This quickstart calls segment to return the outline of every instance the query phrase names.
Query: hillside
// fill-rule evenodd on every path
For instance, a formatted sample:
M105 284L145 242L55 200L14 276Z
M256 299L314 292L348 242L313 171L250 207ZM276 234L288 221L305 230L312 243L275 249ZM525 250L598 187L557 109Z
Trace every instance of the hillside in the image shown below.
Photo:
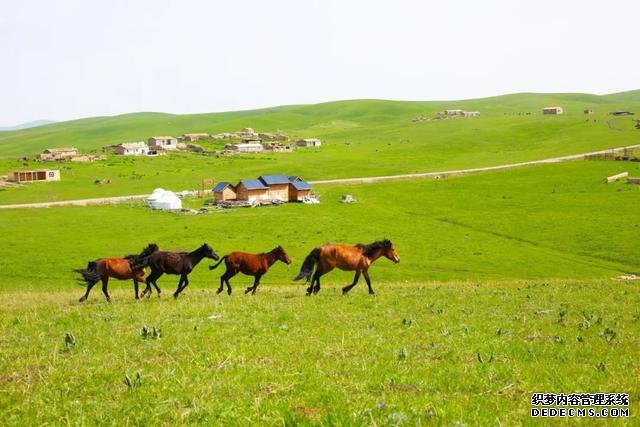
M371 100L340 101L313 105L287 106L259 110L191 115L175 115L159 113L138 113L112 117L98 117L59 123L16 132L0 132L0 172L47 166L41 163L15 161L22 156L33 157L45 148L75 146L86 152L97 152L104 146L127 141L146 140L149 136L163 134L178 135L189 132L228 132L250 127L260 132L282 132L294 138L319 137L324 144L320 150L299 150L290 154L267 154L227 157L180 154L157 158L127 158L112 156L105 162L62 165L62 182L17 189L6 189L0 193L0 204L28 201L51 201L77 198L146 193L157 187L179 190L198 188L203 177L232 181L271 172L298 174L309 180L424 172L512 163L640 143L640 134L630 117L611 117L607 112L619 109L640 111L640 90L603 96L583 94L515 94L475 100L418 102ZM438 111L455 108L480 111L481 117L411 122L417 116L434 117ZM542 116L541 107L560 104L566 112L560 116ZM208 150L220 149L223 143L203 143ZM587 108L594 109L594 114L587 116L582 113ZM97 186L95 181L109 181L111 185Z

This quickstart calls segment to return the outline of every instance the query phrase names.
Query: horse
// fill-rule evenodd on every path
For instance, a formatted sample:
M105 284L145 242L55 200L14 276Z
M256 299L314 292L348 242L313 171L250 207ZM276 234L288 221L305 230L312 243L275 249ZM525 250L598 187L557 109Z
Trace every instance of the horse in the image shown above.
M222 257L223 258L214 265L209 266L209 270L213 270L224 261L226 267L226 271L220 278L220 286L217 290L216 294L221 293L226 282L228 296L233 292L228 280L239 272L254 277L254 285L245 289L245 294L250 293L255 294L261 278L276 261L278 260L287 264L291 264L291 260L285 251L281 246L278 246L267 253L253 254L236 251Z
M213 249L206 243L190 253L182 252L171 252L159 251L155 252L149 256L147 264L150 268L150 272L146 279L146 287L142 294L144 296L151 293L151 285L155 286L159 298L161 292L156 282L158 278L165 273L169 274L180 275L178 286L173 295L176 299L189 283L187 276L204 257L216 260L220 258Z
M306 295L317 294L320 289L320 277L337 267L343 271L356 271L352 284L342 288L343 295L348 293L358 282L361 273L364 277L369 288L369 294L376 294L372 288L368 270L372 263L383 256L397 264L400 260L390 240L385 239L368 244L358 244L354 245L338 244L327 244L318 248L314 248L304 260L300 273L294 278L294 282L305 277L307 283L312 276L310 285L307 289Z
M138 289L138 283L145 281L145 267L148 257L153 253L160 249L155 243L151 243L138 255L128 255L122 258L101 258L94 261L89 261L86 269L78 269L74 270L82 275L84 281L87 285L87 289L85 295L78 300L83 303L87 298L92 288L98 281L102 281L102 290L108 302L112 301L107 290L109 276L121 280L133 279L135 292L135 298L139 300Z

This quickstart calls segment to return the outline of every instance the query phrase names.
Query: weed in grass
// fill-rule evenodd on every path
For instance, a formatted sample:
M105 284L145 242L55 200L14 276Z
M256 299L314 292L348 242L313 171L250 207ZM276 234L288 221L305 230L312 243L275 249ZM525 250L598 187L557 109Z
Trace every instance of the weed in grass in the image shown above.
M140 335L142 339L146 340L147 339L158 339L162 337L162 330L159 328L154 327L156 326L150 327L149 327L145 325L140 328L139 335Z
M600 336L604 338L607 343L609 344L615 339L617 335L615 331L607 327L600 334Z
M123 383L127 386L127 390L131 391L136 389L142 385L142 378L140 372L136 372L136 373L133 379L126 372L124 375Z
M75 336L71 333L67 332L64 337L64 341L65 349L68 351L76 347L76 340Z

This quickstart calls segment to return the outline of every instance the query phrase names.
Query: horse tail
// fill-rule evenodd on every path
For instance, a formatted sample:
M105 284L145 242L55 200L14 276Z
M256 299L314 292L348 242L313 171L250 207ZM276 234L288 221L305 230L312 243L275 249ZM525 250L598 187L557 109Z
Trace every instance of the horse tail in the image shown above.
M212 270L218 267L221 263L227 259L228 255L224 255L226 256L221 257L219 261L216 264L209 266L209 270Z
M84 282L88 285L93 284L97 282L101 279L101 274L99 271L98 264L94 261L89 261L86 269L79 269L73 270L82 275Z
M305 259L302 265L300 273L292 280L297 281L304 278L309 281L313 272L315 265L319 262L320 258L320 248L314 248Z
M150 243L139 255L129 255L125 257L129 262L130 270L135 271L148 266L150 257L153 253L159 250L158 245L154 243Z

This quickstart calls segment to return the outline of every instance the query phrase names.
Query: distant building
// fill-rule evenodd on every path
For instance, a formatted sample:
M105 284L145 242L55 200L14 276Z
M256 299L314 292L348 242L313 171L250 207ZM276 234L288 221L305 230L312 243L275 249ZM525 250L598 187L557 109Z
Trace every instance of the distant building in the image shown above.
M78 155L78 148L50 148L45 150L39 155L38 159L41 161L50 161L67 160L73 157Z
M26 182L51 181L60 181L60 170L31 170L29 171L12 171L8 173L8 181L21 183Z
M321 146L321 142L319 139L315 138L308 138L304 139L301 139L296 142L297 147L319 147Z
M442 113L443 115L448 116L464 116L464 110L458 109L451 109L447 110L444 110Z
M634 113L629 111L614 111L609 113L610 115L619 116L627 116L634 115Z
M583 112L584 114L589 115L593 114L593 109L584 109Z
M247 143L227 144L225 148L230 151L241 152L250 152L254 153L261 152L265 149L262 144L258 142L251 143Z
M264 142L262 143L264 150L268 151L277 152L292 152L293 150L290 144L282 144L278 142Z
M285 202L289 200L289 184L290 182L288 176L281 174L275 174L271 175L263 175L258 178L264 185L268 187L268 194L271 199L281 200Z
M149 147L142 141L138 142L134 142L122 143L116 146L114 150L115 153L121 155L149 155Z
M478 117L480 114L480 112L478 111L464 111L463 113L464 117Z
M184 141L191 142L195 142L199 140L205 139L209 139L210 137L211 136L207 133L188 133L182 135L182 140Z
M178 143L177 138L170 136L155 136L148 139L148 145L150 150L177 150L177 145Z
M270 189L259 180L241 180L239 184L236 186L237 200L248 201L264 200L269 199L268 189Z
M558 115L563 114L563 108L559 106L553 106L549 107L543 107L542 111L544 115Z
M228 182L219 182L213 189L214 197L216 201L234 200L237 198L237 194L236 189L233 185Z

